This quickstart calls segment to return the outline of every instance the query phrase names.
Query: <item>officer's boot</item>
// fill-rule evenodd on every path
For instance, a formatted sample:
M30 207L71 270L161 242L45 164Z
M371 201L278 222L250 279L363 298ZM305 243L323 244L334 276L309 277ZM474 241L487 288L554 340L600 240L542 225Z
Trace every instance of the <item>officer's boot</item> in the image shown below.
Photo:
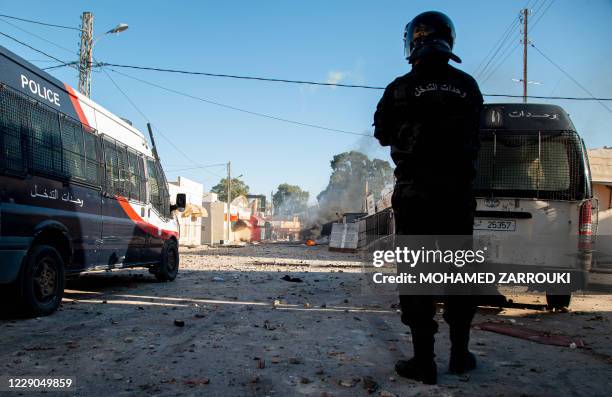
M412 337L414 353L414 357L409 360L399 360L394 367L399 376L421 381L426 384L437 384L437 368L434 359L434 339L433 332L425 332L416 330L412 330Z
M463 326L455 325L450 327L451 352L449 366L449 371L458 374L462 374L475 368L476 366L476 358L468 349L470 326Z

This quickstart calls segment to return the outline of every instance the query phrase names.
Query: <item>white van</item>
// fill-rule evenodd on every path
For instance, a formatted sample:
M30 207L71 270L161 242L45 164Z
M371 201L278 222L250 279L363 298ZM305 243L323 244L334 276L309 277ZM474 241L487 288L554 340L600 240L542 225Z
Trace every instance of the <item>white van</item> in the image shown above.
M559 106L540 104L491 104L485 105L481 125L481 148L479 154L475 187L477 200L474 233L476 239L493 248L488 252L490 262L495 264L565 268L583 276L591 267L591 238L594 228L593 222L594 204L592 197L590 174L585 146L566 112ZM547 303L550 308L560 308L569 306L571 296L567 292L561 295L546 291ZM582 280L583 286L589 280Z

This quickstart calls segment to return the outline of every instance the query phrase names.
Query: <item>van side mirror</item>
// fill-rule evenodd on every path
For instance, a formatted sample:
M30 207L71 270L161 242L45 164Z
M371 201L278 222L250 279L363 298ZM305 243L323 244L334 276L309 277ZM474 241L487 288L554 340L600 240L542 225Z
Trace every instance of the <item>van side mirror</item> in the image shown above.
M171 205L171 211L177 210L182 213L185 209L186 205L186 194L184 193L178 193L176 196L176 200L174 205Z

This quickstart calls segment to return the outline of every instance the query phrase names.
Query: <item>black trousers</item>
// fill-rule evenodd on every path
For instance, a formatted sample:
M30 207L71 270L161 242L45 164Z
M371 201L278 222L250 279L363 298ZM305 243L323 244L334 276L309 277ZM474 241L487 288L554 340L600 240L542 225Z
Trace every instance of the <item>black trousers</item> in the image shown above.
M425 194L416 192L409 186L396 185L392 199L396 235L473 235L475 201L471 192L441 192ZM419 343L426 345L431 344L431 354L433 354L433 335L438 331L438 325L434 318L436 310L436 302L441 300L444 304L444 318L451 328L451 340L454 349L467 350L467 345L469 338L469 329L477 307L475 297L462 295L444 296L405 295L400 295L401 318L403 323L411 327L415 348L415 357L418 353ZM425 355L429 354L429 346L423 346Z

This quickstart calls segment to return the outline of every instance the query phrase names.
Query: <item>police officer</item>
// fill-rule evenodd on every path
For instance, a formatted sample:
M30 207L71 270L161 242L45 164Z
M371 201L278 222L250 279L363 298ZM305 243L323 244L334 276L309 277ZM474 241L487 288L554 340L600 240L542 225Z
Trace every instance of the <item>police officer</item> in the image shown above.
M462 62L452 51L455 39L455 31L452 21L443 13L431 11L416 16L405 28L404 37L405 56L413 68L409 73L394 80L386 89L374 115L375 136L383 146L390 146L392 158L395 164L396 184L392 199L395 221L396 235L471 235L473 230L473 218L476 205L472 187L475 174L475 162L479 147L478 130L483 99L476 82L471 76L449 65L449 61ZM437 383L437 370L434 358L434 336L439 324L434 320L436 298L432 296L413 296L400 294L402 320L411 330L414 352L413 359L397 361L395 368L399 375L431 384ZM450 327L451 352L449 370L455 373L465 373L476 366L475 356L468 351L469 332L476 306L472 297L468 296L441 297L445 304L444 317Z

